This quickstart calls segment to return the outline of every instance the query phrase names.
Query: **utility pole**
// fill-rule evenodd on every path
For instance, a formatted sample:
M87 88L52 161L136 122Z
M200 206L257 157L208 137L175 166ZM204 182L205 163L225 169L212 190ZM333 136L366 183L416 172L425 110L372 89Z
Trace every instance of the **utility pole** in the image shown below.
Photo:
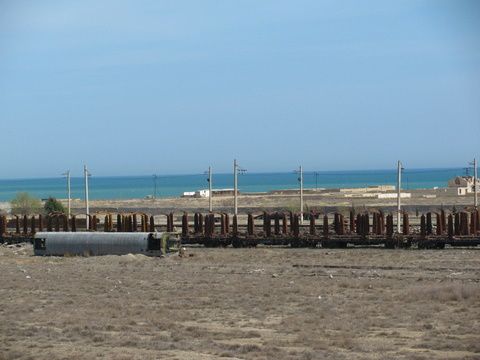
M213 193L212 186L213 188L212 181L212 170L211 166L209 166L208 171L208 178L207 180L209 184L209 212L212 212L213 210Z
M71 212L71 183L70 170L68 170L63 174L61 175L66 176L67 182L67 195L68 201L67 214L68 218L70 218Z
M303 207L304 209L303 202L303 169L301 165L299 169L300 171L300 224L303 225Z
M303 224L303 207L304 209L303 202L303 167L301 166L299 166L299 170L294 171L299 174L298 180L300 185L300 224L304 225Z
M314 173L315 179L315 190L318 191L318 180L319 172L315 171Z
M474 180L473 184L474 198L474 207L476 210L478 205L477 198L477 181L478 177L477 170L477 164L476 159L475 157L473 161L474 173Z
M153 197L154 201L156 199L157 191L157 181L158 177L155 173L154 175L152 175L154 183L154 192Z
M398 160L397 167L397 233L400 234L401 204L401 178L402 164L400 160Z
M87 169L87 167L88 166L84 165L84 173L85 193L85 197L86 217L86 225L87 231L89 228L89 219L88 214L89 216L89 193L88 182L88 178L90 175L90 174Z
M234 169L233 167L234 173L234 215L238 215L238 202L237 197L238 179L238 174L237 161L238 160L234 159Z
M234 215L238 215L238 173L244 174L244 173L248 170L240 168L238 164L236 159L234 159L234 168L233 166L234 174Z

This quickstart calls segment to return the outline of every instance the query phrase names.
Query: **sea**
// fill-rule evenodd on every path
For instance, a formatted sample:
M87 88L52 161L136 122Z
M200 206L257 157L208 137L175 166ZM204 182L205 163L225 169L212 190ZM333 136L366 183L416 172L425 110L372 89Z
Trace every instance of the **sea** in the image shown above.
M137 199L155 195L157 198L178 197L185 192L194 191L208 188L207 174L193 174L191 175L158 175L156 179L151 175L147 176L89 176L89 198L93 200L110 199ZM397 170L358 170L356 171L330 171L304 172L304 189L341 188L354 188L378 185L396 185ZM60 199L67 198L66 183L66 177L54 177L52 178L40 178L0 180L0 201L8 201L15 197L18 192L26 192L33 196L43 199L51 196ZM246 173L238 176L238 186L240 192L257 193L283 189L297 189L299 185L299 174L292 172L280 172L278 173ZM465 168L451 168L447 169L410 169L402 171L402 189L427 189L437 187L446 187L449 179L458 175L465 175ZM233 174L213 174L213 189L233 189ZM71 177L71 194L72 198L84 199L84 179L79 177Z

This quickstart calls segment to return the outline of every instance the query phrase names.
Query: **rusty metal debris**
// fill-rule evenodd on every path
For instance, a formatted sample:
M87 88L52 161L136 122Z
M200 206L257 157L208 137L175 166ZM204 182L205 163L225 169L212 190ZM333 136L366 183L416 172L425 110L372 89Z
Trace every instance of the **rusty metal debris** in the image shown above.
M29 237L37 231L43 231L45 222L47 232L101 231L106 232L151 232L160 231L175 232L175 229L182 229L178 233L185 243L197 243L209 246L227 245L232 244L236 247L247 246L255 246L260 243L274 245L309 246L314 247L320 244L325 247L345 247L349 245L383 245L390 247L410 246L416 244L423 248L441 248L448 244L453 246L480 245L479 212L467 210L448 212L443 208L436 212L428 212L416 218L413 225L407 212L401 213L401 224L394 224L394 216L381 211L363 212L348 211L346 220L344 213L338 212L330 215L326 213L319 214L314 210L304 215L310 221L302 226L299 213L278 211L234 216L224 213L196 213L190 218L186 212L176 219L173 212L166 215L166 222L155 223L155 216L145 214L90 214L87 228L84 214L80 220L74 215L69 218L65 214L53 213L46 216L0 216L0 241L14 241L4 239ZM317 218L324 219L318 225Z

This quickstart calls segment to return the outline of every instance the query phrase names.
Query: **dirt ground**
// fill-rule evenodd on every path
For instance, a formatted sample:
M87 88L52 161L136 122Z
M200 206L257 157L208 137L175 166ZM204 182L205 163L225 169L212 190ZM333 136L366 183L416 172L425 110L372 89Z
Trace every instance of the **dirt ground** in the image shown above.
M396 250L361 248L339 250L325 249L298 249L261 247L253 249L221 249L187 248L185 257L150 258L139 255L93 257L33 257L30 244L19 247L0 246L0 359L84 359L99 358L122 359L441 359L480 359L480 249L446 249L442 251Z
M96 200L90 201L90 211L95 212L143 212L156 215L171 212L208 212L209 198L160 198L155 200L147 199L113 200ZM348 211L353 207L360 209L366 208L381 209L385 211L392 211L396 209L397 204L395 199L359 198L349 198L338 192L330 193L326 192L310 193L304 195L305 210L312 209L331 212L338 210L344 210ZM442 207L446 209L470 207L473 203L473 196L453 196L444 189L436 190L411 190L412 198L402 199L403 209L412 212L418 210L422 212L437 211ZM249 212L276 211L290 210L299 211L299 194L267 195L247 195L241 194L238 200L239 213L245 214ZM213 207L216 212L233 212L233 196L213 196ZM84 213L84 200L76 199L72 203L73 212L78 215Z

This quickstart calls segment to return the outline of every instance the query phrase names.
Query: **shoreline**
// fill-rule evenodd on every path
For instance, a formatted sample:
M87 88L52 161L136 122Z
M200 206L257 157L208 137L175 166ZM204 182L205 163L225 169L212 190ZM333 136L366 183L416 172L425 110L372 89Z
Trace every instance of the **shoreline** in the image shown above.
M366 187L368 188L330 189L324 189L314 190L308 189L304 191L304 211L315 209L324 212L341 211L353 208L366 208L370 209L381 208L391 212L397 208L396 192L390 188L386 191L378 191L377 187ZM143 198L90 200L89 204L91 213L116 212L141 212L156 215L172 212L208 212L209 204L209 197L165 197L167 198L147 199ZM473 194L461 195L455 195L452 188L439 188L435 189L402 190L402 208L407 211L433 211L441 207L450 208L461 208L473 206ZM300 211L300 201L299 190L285 189L281 190L274 190L267 193L238 193L238 205L239 213L270 211ZM213 196L213 212L233 212L233 194ZM84 200L77 198L71 201L72 214L84 214ZM0 211L8 212L10 208L10 202L0 202ZM57 199L66 207L67 199ZM385 198L380 197L386 195L391 197Z

